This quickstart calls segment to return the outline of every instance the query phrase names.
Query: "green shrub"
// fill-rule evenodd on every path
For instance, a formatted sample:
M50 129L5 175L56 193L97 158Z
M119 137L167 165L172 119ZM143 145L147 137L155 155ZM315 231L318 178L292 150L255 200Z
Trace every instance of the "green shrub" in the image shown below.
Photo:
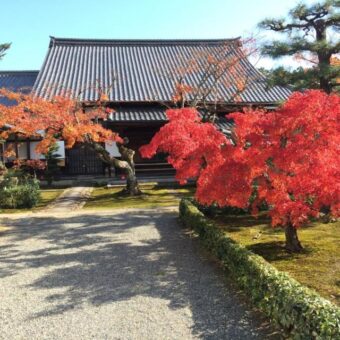
M271 319L282 327L294 339L340 339L340 309L327 300L321 297L315 292L302 285L284 273L279 271L267 262L260 256L256 255L226 236L224 232L206 218L191 201L184 199L180 202L180 220L188 227L193 228L204 244L222 263L228 270L243 290L247 292L254 303Z
M19 172L15 172L11 171L6 174L3 180L0 184L0 207L3 208L13 209L20 208L30 208L34 206L38 203L39 197L39 182L37 179L27 176L26 176Z
M56 152L60 149L56 143L49 148L48 152L44 154L46 162L46 168L44 172L44 178L46 179L48 186L51 186L53 181L57 179L56 178L59 174L60 173L60 169L58 165L58 158L61 156Z
M204 213L204 215L213 217L219 214L228 215L243 215L250 212L246 209L243 209L235 207L229 206L224 207L220 207L216 204L215 203L211 205L207 206L208 205L203 205L195 201L194 200L194 204L198 207L198 209Z

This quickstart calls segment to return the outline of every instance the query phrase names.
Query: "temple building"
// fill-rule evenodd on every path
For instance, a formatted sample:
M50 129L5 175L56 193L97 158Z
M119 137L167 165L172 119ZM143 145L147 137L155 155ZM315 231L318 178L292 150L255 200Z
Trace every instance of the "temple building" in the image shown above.
M98 88L105 89L108 99L108 103L115 111L103 124L129 139L129 147L136 151L136 173L146 173L160 174L169 170L165 155L158 156L151 160L142 159L138 151L140 146L149 142L152 137L167 120L165 110L174 105L173 98L179 79L196 89L204 82L204 107L213 109L216 115L215 123L222 132L229 134L233 125L224 116L230 112L242 110L246 105L273 109L290 95L290 90L279 86L269 87L265 78L251 63L242 51L240 39L206 40L116 40L66 39L51 37L47 53L40 71L0 71L0 87L4 87L17 91L32 91L34 95L47 99L57 95L70 95L78 99L83 103L85 111L91 109L98 99ZM102 175L105 167L92 151L81 145L69 150L65 150L62 141L58 152L64 175ZM194 67L189 63L209 55L218 58L222 54L235 62L235 66L228 68L216 77L216 73L205 75L197 62ZM38 158L42 156L35 153L35 141L14 141L18 158ZM107 145L108 151L119 158L119 153L115 145ZM247 83L240 92L238 78Z

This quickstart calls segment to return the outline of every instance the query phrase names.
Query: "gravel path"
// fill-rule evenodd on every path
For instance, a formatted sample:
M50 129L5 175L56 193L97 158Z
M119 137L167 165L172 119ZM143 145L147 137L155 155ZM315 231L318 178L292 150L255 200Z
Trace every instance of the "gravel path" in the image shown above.
M65 214L14 217L2 222L0 226L5 223L10 229L0 231L0 339L243 339L272 339L271 329L258 314L250 310L216 265L205 257L196 240L190 237L177 223L177 213L168 209L156 210L138 210L119 212L97 212L81 211Z

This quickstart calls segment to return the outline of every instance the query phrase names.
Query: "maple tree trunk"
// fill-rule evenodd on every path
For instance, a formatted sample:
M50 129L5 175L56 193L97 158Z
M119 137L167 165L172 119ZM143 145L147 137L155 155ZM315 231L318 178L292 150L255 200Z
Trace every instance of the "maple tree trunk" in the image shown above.
M138 181L134 173L132 174L128 174L127 177L127 182L125 190L125 194L126 193L132 196L139 195L141 194L141 191L139 187Z
M135 167L133 159L134 154L133 150L127 148L123 145L118 146L122 158L121 160L110 156L108 152L103 146L98 143L89 143L90 146L95 150L102 161L110 165L123 170L126 175L126 186L123 192L126 194L133 196L139 195L142 193L139 187L138 181L135 172Z
M300 252L304 249L303 248L298 238L297 231L297 230L292 224L288 224L285 228L286 245L285 246L286 249L291 252Z
M125 191L125 193L131 195L131 196L140 195L141 193L135 171L135 166L134 159L135 151L126 147L126 146L129 142L128 138L124 138L124 143L122 144L117 144L122 160L126 162L129 165L126 167L127 179L127 183Z
M134 164L128 164L130 163L124 160L119 160L115 158L111 157L109 164L113 165L115 167L123 170L126 174L126 186L123 192L124 193L129 195L132 196L140 195L142 193L139 187L138 181L135 172Z

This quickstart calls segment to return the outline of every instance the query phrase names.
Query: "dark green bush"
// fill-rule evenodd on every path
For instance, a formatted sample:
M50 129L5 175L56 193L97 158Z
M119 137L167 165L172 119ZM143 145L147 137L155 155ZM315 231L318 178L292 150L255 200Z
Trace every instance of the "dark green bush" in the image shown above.
M48 186L51 186L53 181L57 178L60 172L60 169L58 165L58 157L60 157L60 155L56 153L59 149L59 148L57 144L55 144L51 146L46 154L44 154L46 162L46 168L44 172L44 178L46 179Z
M34 206L38 203L39 197L39 181L36 179L25 175L20 172L15 172L9 171L5 176L3 180L0 184L0 207L3 208L13 209L20 208L30 208Z
M340 309L327 300L321 297L315 292L305 287L284 273L280 272L260 256L256 255L226 236L224 232L206 218L191 201L184 199L180 202L180 220L188 227L193 228L204 244L225 266L242 289L246 291L254 303L271 319L278 324L294 339L340 339Z
M230 206L223 207L219 207L217 204L208 205L210 206L200 204L196 201L194 201L194 203L199 209L201 211L206 215L209 216L215 216L220 214L225 215L242 215L250 212L248 210Z

